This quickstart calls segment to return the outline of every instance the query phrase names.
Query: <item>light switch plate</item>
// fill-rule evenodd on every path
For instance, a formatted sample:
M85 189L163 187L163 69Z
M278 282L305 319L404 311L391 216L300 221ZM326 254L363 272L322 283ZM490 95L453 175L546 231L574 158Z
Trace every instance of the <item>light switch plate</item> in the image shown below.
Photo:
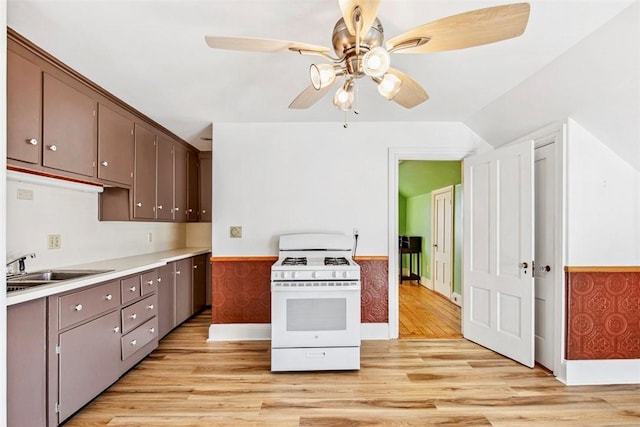
M231 226L230 229L230 237L233 238L241 238L242 236L242 227L240 226Z
M48 235L48 246L47 244L48 249L60 249L61 247L61 235L57 234L53 234L55 235Z

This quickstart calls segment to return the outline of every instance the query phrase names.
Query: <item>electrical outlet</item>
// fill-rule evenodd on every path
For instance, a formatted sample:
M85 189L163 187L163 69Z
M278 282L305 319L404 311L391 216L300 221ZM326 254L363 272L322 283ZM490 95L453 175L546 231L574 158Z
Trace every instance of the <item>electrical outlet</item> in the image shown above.
M230 229L230 237L233 238L241 238L242 236L242 227L240 226L231 226Z
M17 199L26 200L33 200L33 192L34 191L30 190L19 188L18 187L17 192Z
M147 237L148 243L152 243L153 241L153 233L151 232L149 232Z
M47 244L48 249L60 249L61 247L61 235L57 234L53 234L55 235L48 235L48 246Z

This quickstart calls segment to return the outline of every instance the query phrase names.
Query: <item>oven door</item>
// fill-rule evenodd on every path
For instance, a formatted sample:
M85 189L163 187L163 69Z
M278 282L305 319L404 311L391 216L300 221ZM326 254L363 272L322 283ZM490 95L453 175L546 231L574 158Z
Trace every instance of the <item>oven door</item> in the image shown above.
M272 306L271 315L271 345L275 348L317 347L337 347L360 346L360 289L341 289L317 287L313 289L273 289L271 293Z

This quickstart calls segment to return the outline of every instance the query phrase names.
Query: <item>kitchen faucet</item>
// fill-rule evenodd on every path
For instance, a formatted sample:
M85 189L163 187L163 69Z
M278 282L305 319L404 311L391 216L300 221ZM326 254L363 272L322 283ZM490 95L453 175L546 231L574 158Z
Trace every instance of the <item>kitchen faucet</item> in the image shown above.
M17 258L11 261L6 264L7 270L7 275L9 276L21 274L26 274L25 267L25 260L28 258L36 258L36 253L30 253L23 256ZM18 272L15 271L15 264L19 265L18 266Z

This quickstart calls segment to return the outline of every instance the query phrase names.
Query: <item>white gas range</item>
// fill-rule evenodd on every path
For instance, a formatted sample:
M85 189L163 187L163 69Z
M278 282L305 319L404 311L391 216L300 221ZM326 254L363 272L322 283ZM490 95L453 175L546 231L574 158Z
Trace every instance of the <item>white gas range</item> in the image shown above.
M271 268L271 328L271 371L351 370L360 368L360 268L351 258L352 240L347 236L339 234L292 234L280 236L279 245L279 259Z

